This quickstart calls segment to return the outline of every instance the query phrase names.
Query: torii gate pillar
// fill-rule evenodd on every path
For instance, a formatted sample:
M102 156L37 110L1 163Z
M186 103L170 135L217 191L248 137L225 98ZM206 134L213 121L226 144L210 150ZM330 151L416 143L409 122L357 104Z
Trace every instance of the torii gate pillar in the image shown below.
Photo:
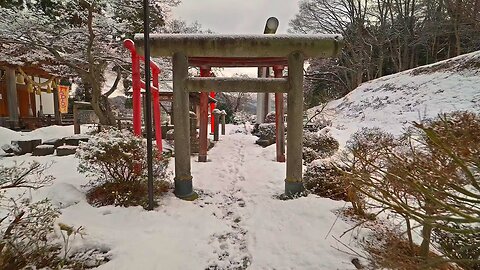
M173 94L174 128L175 174L174 182L175 184L175 195L180 198L190 200L195 200L198 195L193 191L190 158L190 134L189 111L189 92L188 92L185 84L188 77L188 60L185 54L181 52L177 52L173 54L172 62L173 66Z

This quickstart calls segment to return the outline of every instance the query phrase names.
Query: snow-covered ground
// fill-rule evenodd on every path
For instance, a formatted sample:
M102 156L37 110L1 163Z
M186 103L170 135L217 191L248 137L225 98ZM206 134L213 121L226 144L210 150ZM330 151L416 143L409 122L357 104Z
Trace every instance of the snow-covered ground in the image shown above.
M313 195L293 200L283 201L275 197L283 192L285 163L275 163L275 145L263 149L254 143L257 137L243 133L236 133L238 127L228 126L227 133L209 153L209 163L200 163L192 156L192 172L194 179L194 186L201 196L194 202L181 201L170 193L161 199L159 207L150 212L138 207L123 208L110 206L97 208L87 204L82 186L89 181L75 170L79 162L74 156L58 157L54 156L34 157L27 155L1 159L0 164L9 165L15 161L36 160L42 163L55 162L46 172L55 176L56 180L53 185L31 193L35 200L47 197L63 211L58 221L77 227L84 226L86 234L83 239L76 237L75 248L109 250L112 260L97 269L207 269L233 269L248 264L250 269L355 269L350 260L355 257L342 243L355 247L354 239L357 235L347 234L338 241L334 239L352 226L336 217L336 211L344 207L345 203L317 197ZM18 133L0 129L0 144L9 143ZM72 135L63 133L65 127L50 127L50 136L58 133L57 137ZM34 132L39 136L45 133L41 128ZM169 169L173 170L173 161Z
M332 121L332 126L326 130L339 140L342 147L352 134L363 127L378 127L396 135L401 134L407 126L411 125L412 121L418 121L436 116L440 113L445 113L457 110L465 110L480 112L480 50L451 59L384 77L364 83L343 98L330 102L325 109L323 115ZM321 107L310 109L311 114Z
M0 127L0 146L6 144L10 144L12 140L42 139L42 141L55 138L60 138L64 137L73 136L73 126L51 126L47 127L41 128L28 132L16 132L12 130L6 128ZM81 125L81 132L83 133L88 132L88 125Z
M348 233L338 240L340 234L352 227L335 214L347 204L313 196L285 201L280 200L275 197L283 192L285 164L275 162L275 145L263 149L254 143L257 138L233 126L227 126L229 135L224 136L209 153L209 163L200 163L192 156L192 171L195 187L201 197L193 202L179 200L170 193L161 199L160 204L154 211L146 211L140 207L93 207L86 202L84 186L89 180L77 172L78 161L74 156L58 157L54 156L36 157L29 155L0 159L0 164L9 166L17 162L36 160L42 163L54 162L47 172L57 178L52 185L30 193L34 200L49 198L62 212L59 221L76 227L84 226L86 234L83 238L77 237L74 243L75 249L91 249L108 250L112 260L97 269L240 269L244 266L254 269L356 269L350 261L357 255L351 253L362 252L356 245L356 238L365 236L368 229ZM435 116L439 113L460 110L480 111L480 78L478 68L480 60L480 52L475 52L455 59L381 78L364 84L345 97L328 104L324 115L332 121L332 126L325 128L344 145L352 133L363 127L379 127L398 135L411 122ZM47 139L71 136L74 128L54 126L20 134L0 127L0 146L16 139ZM169 170L173 172L173 159Z

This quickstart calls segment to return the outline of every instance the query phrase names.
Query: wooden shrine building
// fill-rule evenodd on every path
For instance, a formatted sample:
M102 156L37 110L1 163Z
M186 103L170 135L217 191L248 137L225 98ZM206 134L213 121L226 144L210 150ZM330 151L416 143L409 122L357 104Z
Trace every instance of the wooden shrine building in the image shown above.
M30 130L39 127L54 124L61 124L61 117L59 109L57 86L60 78L37 66L31 65L16 66L4 62L0 62L0 126L17 130L26 129Z

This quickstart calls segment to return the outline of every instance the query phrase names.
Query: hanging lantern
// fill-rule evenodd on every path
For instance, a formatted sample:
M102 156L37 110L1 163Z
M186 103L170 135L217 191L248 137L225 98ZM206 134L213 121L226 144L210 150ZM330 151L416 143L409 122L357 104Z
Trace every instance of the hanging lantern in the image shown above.
M50 94L51 92L52 94L52 88L50 82L47 86L47 91L46 92Z
M27 85L27 89L28 93L33 93L34 92L34 88L32 83L30 83Z
M21 74L17 74L16 77L16 84L23 85L25 85L25 79L23 75Z
M36 95L41 95L41 88L40 87L36 87Z

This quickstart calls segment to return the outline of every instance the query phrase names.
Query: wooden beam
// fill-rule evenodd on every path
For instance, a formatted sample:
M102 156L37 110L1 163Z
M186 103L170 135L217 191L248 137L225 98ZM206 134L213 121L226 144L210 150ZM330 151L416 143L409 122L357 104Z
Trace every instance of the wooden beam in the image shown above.
M342 46L342 39L341 35L232 35L178 34L150 34L151 53L154 57L170 57L176 52L181 52L188 57L287 57L291 52L300 51L306 58L315 57L332 57L339 53ZM137 50L139 54L143 54L144 42L143 34L136 34L134 39Z
M288 80L283 78L235 78L213 77L198 77L194 78L188 78L186 81L186 86L189 92L253 92L266 93L270 92L277 93L286 93L288 90Z

